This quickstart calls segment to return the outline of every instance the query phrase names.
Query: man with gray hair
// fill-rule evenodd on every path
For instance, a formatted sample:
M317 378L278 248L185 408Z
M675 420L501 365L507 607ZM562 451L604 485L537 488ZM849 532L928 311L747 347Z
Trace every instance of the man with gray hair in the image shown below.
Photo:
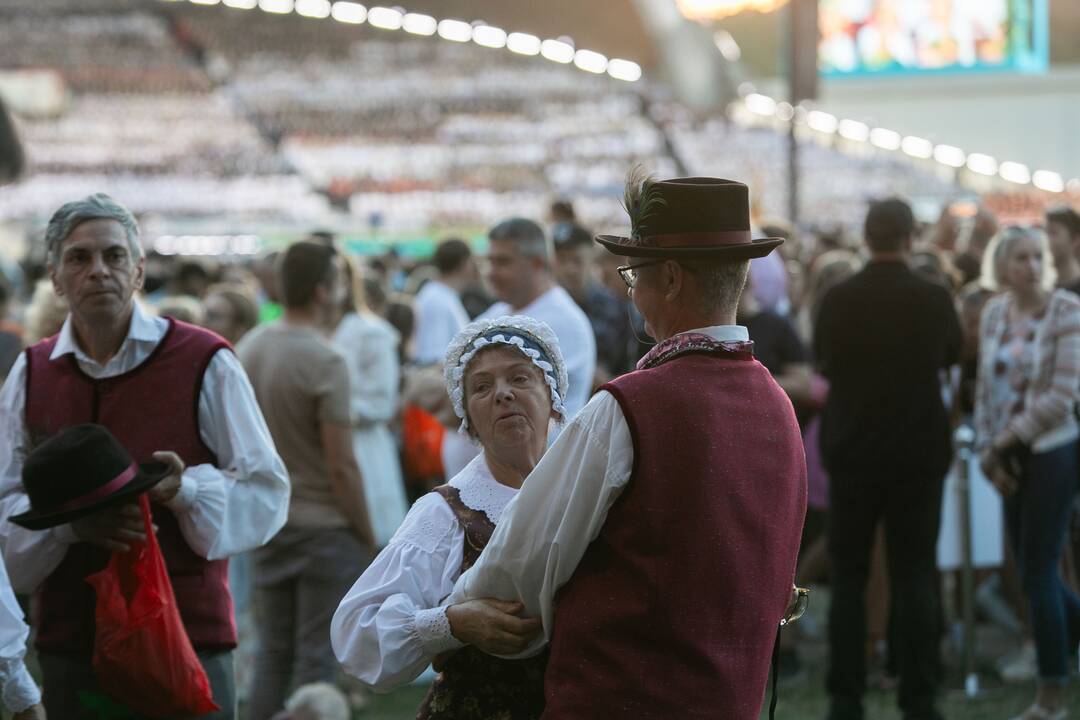
M569 419L585 405L591 395L596 363L596 344L589 319L568 293L554 279L551 264L552 250L542 228L535 222L521 218L513 218L499 223L489 231L489 243L487 280L499 301L486 311L480 318L494 318L506 315L525 315L545 322L554 330L565 357L569 379L568 396L565 400Z
M15 590L36 595L37 646L46 692L45 705L50 718L92 718L101 692L91 664L95 635L95 596L85 577L103 568L111 555L146 539L139 509L134 502L43 531L28 531L6 520L30 507L20 479L24 460L34 446L65 428L82 423L104 424L139 463L154 460L170 465L170 475L148 492L153 519L185 628L209 679L214 700L223 710L205 718L232 719L236 709L231 652L236 642L226 557L263 545L281 528L287 516L289 483L243 369L226 342L210 332L175 320L150 316L133 299L144 280L144 260L135 218L108 195L96 194L62 206L51 218L45 234L49 273L56 293L68 303L69 314L59 334L37 343L20 356L0 393L0 542Z

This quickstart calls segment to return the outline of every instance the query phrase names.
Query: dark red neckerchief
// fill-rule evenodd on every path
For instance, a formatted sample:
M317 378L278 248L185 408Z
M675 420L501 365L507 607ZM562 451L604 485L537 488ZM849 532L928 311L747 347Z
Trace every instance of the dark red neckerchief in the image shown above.
M675 335L657 344L637 363L637 370L653 368L681 355L702 352L727 356L731 359L748 360L753 359L753 342L748 340L739 340L721 341L702 333L688 332Z

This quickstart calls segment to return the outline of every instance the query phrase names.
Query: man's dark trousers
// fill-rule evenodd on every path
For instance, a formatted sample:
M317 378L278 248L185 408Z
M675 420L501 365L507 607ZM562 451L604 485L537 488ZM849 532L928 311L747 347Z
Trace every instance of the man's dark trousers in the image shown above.
M933 718L939 671L938 597L936 559L943 480L938 474L919 470L899 471L890 467L855 471L835 471L830 479L830 519L829 552L831 562L832 598L829 617L830 663L827 682L834 720L862 719L862 699L866 683L866 588L877 523L884 523L890 588L890 610L897 631L891 635L900 645L894 649L899 663L899 704L906 718Z

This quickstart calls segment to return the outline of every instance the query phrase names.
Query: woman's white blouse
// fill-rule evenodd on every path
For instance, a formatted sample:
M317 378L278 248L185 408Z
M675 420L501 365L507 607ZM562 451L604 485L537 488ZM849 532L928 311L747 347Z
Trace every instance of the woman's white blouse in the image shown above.
M339 606L332 621L331 636L334 652L346 671L377 691L388 691L419 676L439 653L463 646L451 633L443 604L460 574L465 542L464 532L446 501L437 492L420 497L386 547L351 588ZM448 483L459 490L463 504L485 513L492 522L497 524L503 509L518 491L498 483L492 476L481 453Z

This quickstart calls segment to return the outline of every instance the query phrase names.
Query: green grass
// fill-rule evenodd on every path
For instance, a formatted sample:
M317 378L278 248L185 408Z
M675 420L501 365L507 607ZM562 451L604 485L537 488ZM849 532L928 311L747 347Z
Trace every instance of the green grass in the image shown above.
M959 677L950 677L945 682L939 708L947 720L1008 720L1031 704L1034 696L1034 683L1005 686L989 686L977 699L969 700L959 691ZM776 716L777 720L823 720L827 709L827 698L824 691L824 657L813 651L821 648L809 648L810 668L799 682L781 682L779 701ZM371 707L355 716L356 720L412 720L427 689L410 685L387 695L373 696ZM896 706L895 691L871 690L866 697L866 720L902 720ZM1069 690L1068 706L1074 713L1080 709L1080 683L1074 681ZM992 672L986 671L980 678L985 686L993 682ZM761 717L767 718L768 693L765 702Z

